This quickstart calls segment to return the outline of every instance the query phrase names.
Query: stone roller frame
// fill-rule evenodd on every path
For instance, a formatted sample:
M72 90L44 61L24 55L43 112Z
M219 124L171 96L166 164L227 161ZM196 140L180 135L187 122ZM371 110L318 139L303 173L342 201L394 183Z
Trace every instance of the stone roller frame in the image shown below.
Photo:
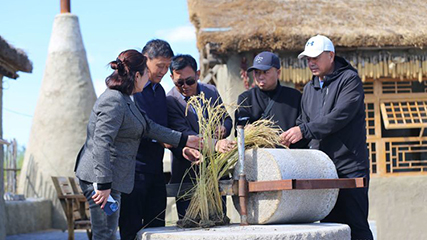
M247 208L248 194L251 193L269 191L296 190L321 189L328 189L337 188L341 189L350 188L363 188L367 187L367 179L365 178L328 179L291 179L268 181L253 181L249 182L246 180L246 176L244 172L245 153L244 134L244 127L240 125L237 128L239 162L240 164L238 181L233 181L231 188L227 190L231 182L222 184L222 194L238 195L239 199L241 220L240 226L249 225L247 221Z
M247 202L249 193L263 192L268 191L297 190L328 189L332 189L337 188L341 189L350 188L363 188L367 187L367 178L361 178L329 179L290 179L267 181L247 181L244 171L245 158L244 135L244 129L241 125L237 126L238 150L240 167L239 170L239 177L237 181L233 180L219 180L219 186L221 195L234 195L239 197L241 221L241 225L249 225L247 219ZM167 197L179 197L187 193L193 186L191 183L180 183L175 184L167 184Z

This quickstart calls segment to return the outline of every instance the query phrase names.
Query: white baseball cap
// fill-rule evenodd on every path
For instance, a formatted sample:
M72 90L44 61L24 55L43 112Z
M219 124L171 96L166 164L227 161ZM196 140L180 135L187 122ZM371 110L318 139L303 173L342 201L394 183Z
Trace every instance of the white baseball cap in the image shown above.
M306 57L315 57L319 56L322 52L327 51L335 52L333 43L330 39L322 35L316 35L318 36L311 37L306 43L304 51L298 55L299 60L300 59Z

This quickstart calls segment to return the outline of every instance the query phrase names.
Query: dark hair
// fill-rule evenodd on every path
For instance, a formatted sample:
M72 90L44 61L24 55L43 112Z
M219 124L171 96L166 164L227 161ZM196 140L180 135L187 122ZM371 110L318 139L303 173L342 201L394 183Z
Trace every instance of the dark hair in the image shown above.
M195 59L190 55L186 54L181 54L172 58L171 63L169 67L171 73L173 76L173 71L180 70L184 69L185 67L189 66L195 71L193 72L197 72L197 63Z
M165 41L160 39L153 39L146 43L146 44L142 50L142 54L148 56L149 59L153 59L158 57L171 58L175 55L174 54L168 42Z
M134 89L135 83L134 78L136 73L139 72L142 76L147 67L146 64L146 57L141 53L136 50L127 50L120 53L116 60L109 63L110 67L115 70L111 75L106 78L106 84L108 88L118 90L124 94L131 95Z

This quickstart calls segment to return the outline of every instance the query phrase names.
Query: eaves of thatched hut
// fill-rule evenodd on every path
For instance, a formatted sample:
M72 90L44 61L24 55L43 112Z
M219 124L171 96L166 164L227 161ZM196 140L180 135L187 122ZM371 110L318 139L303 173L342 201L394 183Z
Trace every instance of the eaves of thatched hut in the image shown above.
M32 72L32 62L28 58L26 54L20 49L18 49L9 44L4 38L0 36L0 148L0 203L0 239L5 239L6 230L5 227L5 208L3 196L4 192L4 179L3 162L4 158L3 145L4 141L2 140L3 136L2 119L2 112L3 76L14 79L18 78L20 76L16 73L19 71L26 72Z
M357 69L364 83L365 92L366 124L372 176L371 199L374 208L369 217L377 221L378 229L381 239L417 238L417 231L423 231L415 222L423 222L421 215L411 214L403 216L403 212L427 212L425 201L427 196L423 194L424 202L411 203L420 210L409 208L401 209L404 202L396 199L416 199L421 189L413 187L414 181L427 180L427 134L424 130L427 126L427 18L424 13L427 12L427 0L406 1L400 0L359 0L355 1L333 0L261 0L257 1L243 0L188 0L190 19L196 28L197 44L201 58L202 81L215 83L226 103L235 103L239 94L251 85L251 80L245 74L246 68L251 65L253 57L260 52L266 50L275 52L282 59L282 83L300 89L311 79L311 73L305 60L298 60L297 55L302 51L307 40L312 36L319 34L327 35L334 43L337 54L345 58ZM380 187L388 182L396 181L392 188ZM384 217L380 212L402 212ZM414 219L408 219L409 225L402 225L405 217ZM381 204L378 199L385 200L390 204Z
M0 75L3 76L14 79L18 78L20 76L16 73L19 71L31 73L32 71L32 62L28 58L26 54L23 50L15 48L4 40L0 35Z

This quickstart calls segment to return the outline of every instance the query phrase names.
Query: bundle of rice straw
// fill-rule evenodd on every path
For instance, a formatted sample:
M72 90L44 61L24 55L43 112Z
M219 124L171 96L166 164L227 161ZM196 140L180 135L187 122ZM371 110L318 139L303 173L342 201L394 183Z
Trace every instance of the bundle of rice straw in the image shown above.
M227 114L225 107L221 104L211 104L211 99L205 99L203 93L198 96L192 96L188 102L187 112L189 107L193 108L197 114L199 121L199 132L203 140L203 146L201 150L202 158L199 165L193 168L195 172L195 187L187 194L192 196L190 204L183 219L178 221L177 225L181 227L200 227L204 228L219 225L225 225L229 223L229 220L223 212L223 202L219 190L218 180L230 173L238 160L237 146L232 150L226 153L215 153L214 142L216 130L222 123L222 121ZM267 147L272 148L279 146L284 146L279 143L280 137L281 129L270 120L262 119L245 128L245 148Z

